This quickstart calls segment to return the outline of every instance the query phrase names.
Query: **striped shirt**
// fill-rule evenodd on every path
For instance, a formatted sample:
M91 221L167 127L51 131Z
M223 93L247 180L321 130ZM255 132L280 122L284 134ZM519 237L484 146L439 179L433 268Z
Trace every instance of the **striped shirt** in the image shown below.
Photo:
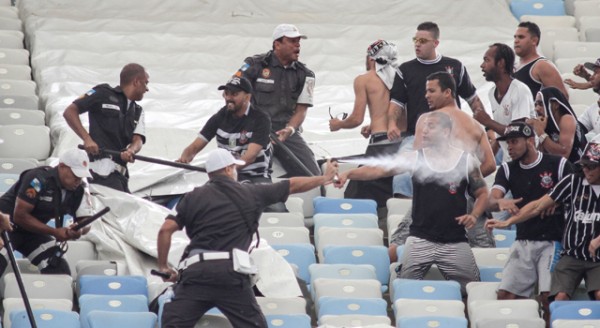
M562 179L549 195L555 202L561 202L565 204L567 209L565 231L562 244L564 248L563 255L568 255L578 259L593 262L600 262L600 252L597 250L595 254L590 254L588 249L590 242L600 234L600 185L590 185L582 174L571 174Z
M269 137L271 126L268 116L262 112L257 110L250 106L243 117L237 118L227 111L227 107L224 107L211 117L199 133L199 137L208 142L216 136L217 146L220 148L226 149L238 156L242 156L247 150L251 142L263 146L254 162L241 169L240 173L252 176L257 176L270 178L270 168L272 152L272 148Z

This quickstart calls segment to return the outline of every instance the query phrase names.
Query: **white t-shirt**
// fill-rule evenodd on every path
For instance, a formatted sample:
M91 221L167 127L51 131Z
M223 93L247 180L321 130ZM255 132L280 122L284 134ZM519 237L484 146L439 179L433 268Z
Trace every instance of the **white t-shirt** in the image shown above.
M578 116L578 121L584 125L589 132L593 132L594 135L600 134L600 108L597 102L593 103L579 118Z
M496 86L493 86L489 93L489 97L492 109L493 119L497 122L503 125L508 125L512 120L523 118L531 118L535 117L534 104L530 89L523 83L516 79L513 79L506 94L502 99L500 103L498 103L495 97ZM508 154L507 145L505 141L500 141L500 145L503 151L503 162L509 161L511 160Z

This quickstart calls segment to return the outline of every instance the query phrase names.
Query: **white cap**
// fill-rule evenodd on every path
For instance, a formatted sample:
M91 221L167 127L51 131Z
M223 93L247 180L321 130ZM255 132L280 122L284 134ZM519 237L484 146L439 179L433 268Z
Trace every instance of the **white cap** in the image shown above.
M89 159L87 154L85 151L78 149L70 149L63 153L59 158L59 162L64 164L70 168L75 175L80 178L87 178L91 177L89 170Z
M291 24L280 24L274 29L273 34L273 41L281 38L282 37L295 38L299 37L303 39L307 39L306 35L301 34L299 31L297 27Z
M207 173L211 173L217 171L233 164L240 165L244 165L245 163L244 161L235 159L230 152L223 148L219 148L214 150L209 153L206 161L205 166Z

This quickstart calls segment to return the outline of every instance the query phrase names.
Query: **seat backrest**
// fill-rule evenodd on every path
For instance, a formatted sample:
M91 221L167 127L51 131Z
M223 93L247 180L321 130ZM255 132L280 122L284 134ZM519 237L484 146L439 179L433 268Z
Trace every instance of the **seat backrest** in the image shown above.
M377 276L375 272L375 268L371 265L343 264L327 264L319 263L317 264L313 264L309 266L309 270L311 279L310 283L311 293L314 299L315 298L314 285L314 280L319 278L334 279L362 279L377 280Z
M88 294L109 295L142 295L148 298L147 283L146 277L140 276L116 276L94 275L85 275L78 277L81 296L82 295Z
M464 304L462 301L450 300L424 300L406 299L402 298L395 301L393 304L396 315L396 318L422 316L438 316L461 317L465 317L464 312Z
M45 116L44 112L34 110L20 109L0 108L0 125L17 125L21 124L32 125L45 125Z
M407 299L435 300L462 300L461 292L459 283L455 281L421 280L405 279L398 279L393 280L393 301L404 298Z
M22 278L28 297L32 298L47 299L63 299L73 302L73 297L72 278L67 275L55 274L51 275L31 274L21 274ZM4 283L5 287L4 292L4 298L15 298L22 297L14 274L15 273L11 272L4 275Z
M504 328L508 327L515 328L542 328L546 327L545 321L540 318L484 318L477 320L475 328ZM569 327L574 328L573 325Z
M298 269L298 274L299 278L303 279L306 283L310 283L310 277L309 266L316 263L316 259L314 246L311 244L282 244L278 245L271 245L271 247L277 251L288 263L295 265Z
M381 285L378 280L366 279L336 279L318 278L313 280L315 295L315 299L318 307L320 298L327 296L343 298L382 298Z
M319 318L319 325L329 325L335 327L352 327L375 326L384 326L386 327L391 325L391 321L388 316L359 315L326 315Z
M0 193L2 193L6 192L17 182L19 178L19 174L13 173L0 173Z
M566 15L564 5L562 1L542 0L531 1L523 0L512 0L510 4L510 8L514 16L519 19L524 15L552 16L562 16Z
M289 314L287 315L265 315L267 323L269 327L294 328L311 328L311 319L309 315L303 314Z
M366 315L376 315L387 316L387 303L384 299L378 298L347 298L325 297L321 297L320 304L318 311L318 316L320 317L324 315L347 315L351 314Z
M22 49L0 48L0 64L21 65L29 65L29 51Z
M499 267L503 267L508 259L509 252L509 248L482 248L474 247L472 249L476 262L478 266Z
M569 320L561 319L557 319L552 322L552 327L555 328L600 328L600 320L585 320L577 319Z
M4 79L21 80L31 80L31 67L24 65L15 65L5 64L0 66L0 78ZM15 37L9 36L4 36L0 33L0 45L6 46L8 45L15 48L19 46L23 47L23 40ZM5 41L7 44L3 44Z
M157 322L157 315L150 312L120 312L96 311L98 310L89 312L88 319L90 324L90 328L124 327L135 328L154 328Z
M282 298L260 297L255 297L264 315L271 315L294 314L306 314L306 299L298 297L292 298Z
M258 227L260 237L266 239L269 245L288 244L310 244L310 238L308 229L304 227Z
M497 249L498 248L510 248L515 240L516 240L516 230L497 229L493 229L492 232Z
M0 173L12 173L19 174L26 170L34 168L39 166L39 162L32 158L0 158Z
M318 257L320 262L324 262L323 249L327 246L345 246L362 245L383 246L383 231L375 228L347 228L323 227L316 232L319 236L316 245Z
M75 312L50 309L34 309L33 312L37 327L59 328L79 328L79 315ZM20 311L13 311L10 317L11 325L12 328L30 328L31 326L27 313L24 309Z
M472 322L476 322L480 319L499 318L509 319L522 318L539 318L538 308L539 308L537 301L529 299L520 299L518 300L489 300L473 301L468 303L469 309L470 319Z
M377 204L375 201L368 199L342 199L322 197L315 197L313 200L315 214L322 213L369 213L377 215Z
M432 316L424 316L422 317L402 317L398 318L396 326L401 328L408 327L447 327L452 328L467 327L467 322L466 318L456 317Z
M80 297L79 300L81 327L83 328L87 328L91 327L89 316L92 311L125 312L148 312L148 298L142 295L103 295L85 294Z
M29 298L29 302L32 309L51 309L65 311L71 311L73 307L73 302L63 299L37 299ZM3 319L4 327L11 327L10 316L12 312L21 310L25 310L25 306L22 298L5 298L2 303L4 311Z
M592 320L600 320L600 302L594 301L571 301L575 303L569 304L560 304L559 306L555 306L551 312L551 321L559 319L569 319Z
M8 125L4 126L0 126L0 150L0 154L5 157L24 158L33 158L39 160L44 160L49 157L51 148L49 130L48 126L18 125ZM27 147L23 147L23 145L27 145Z
M481 282L500 282L502 279L503 267L479 267L480 274L480 278Z
M555 60L563 58L578 58L582 57L587 58L592 58L596 57L599 52L600 54L600 42L591 42L569 41L555 41L554 46Z
M412 199L391 198L386 201L386 205L388 212L388 217L392 215L401 215L402 217L411 209L412 205Z
M266 212L261 215L259 222L259 227L305 227L304 218L301 213L293 212L286 213L270 212Z
M350 213L346 214L332 213L319 213L314 215L313 219L314 225L314 232L315 244L317 244L319 235L318 232L320 228L325 227L354 228L379 228L377 215L368 213Z
M377 279L384 285L388 285L390 260L388 250L385 246L358 246L327 246L324 250L324 263L329 264L365 264L372 265L375 269Z
M591 42L600 42L600 28L592 27L588 27L590 28L586 28L584 32L585 36L585 40Z
M4 95L0 95L0 108L17 108L33 110L39 110L39 101L38 97L34 95L32 96L22 96L10 95L8 96ZM0 57L2 54L2 49L0 49Z
M535 23L539 26L542 31L547 28L566 27L575 27L576 23L576 19L572 16L551 16L529 15L523 15L520 19L521 22L529 21Z
M29 96L36 95L36 83L31 80L0 80L0 95L12 95Z
M550 59L554 59L554 41L579 41L579 34L578 30L574 27L555 27L553 28L547 28L542 31L540 42L540 46L542 51L543 56Z

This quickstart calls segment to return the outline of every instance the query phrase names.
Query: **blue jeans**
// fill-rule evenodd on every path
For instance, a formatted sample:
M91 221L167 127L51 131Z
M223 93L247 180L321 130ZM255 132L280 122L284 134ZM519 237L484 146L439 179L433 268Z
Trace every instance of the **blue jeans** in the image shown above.
M407 172L394 176L393 181L393 194L400 194L407 197L412 197L413 193L413 189L412 185L411 174ZM408 151L413 151L413 147L415 136L408 136L403 139L399 148L399 152Z

